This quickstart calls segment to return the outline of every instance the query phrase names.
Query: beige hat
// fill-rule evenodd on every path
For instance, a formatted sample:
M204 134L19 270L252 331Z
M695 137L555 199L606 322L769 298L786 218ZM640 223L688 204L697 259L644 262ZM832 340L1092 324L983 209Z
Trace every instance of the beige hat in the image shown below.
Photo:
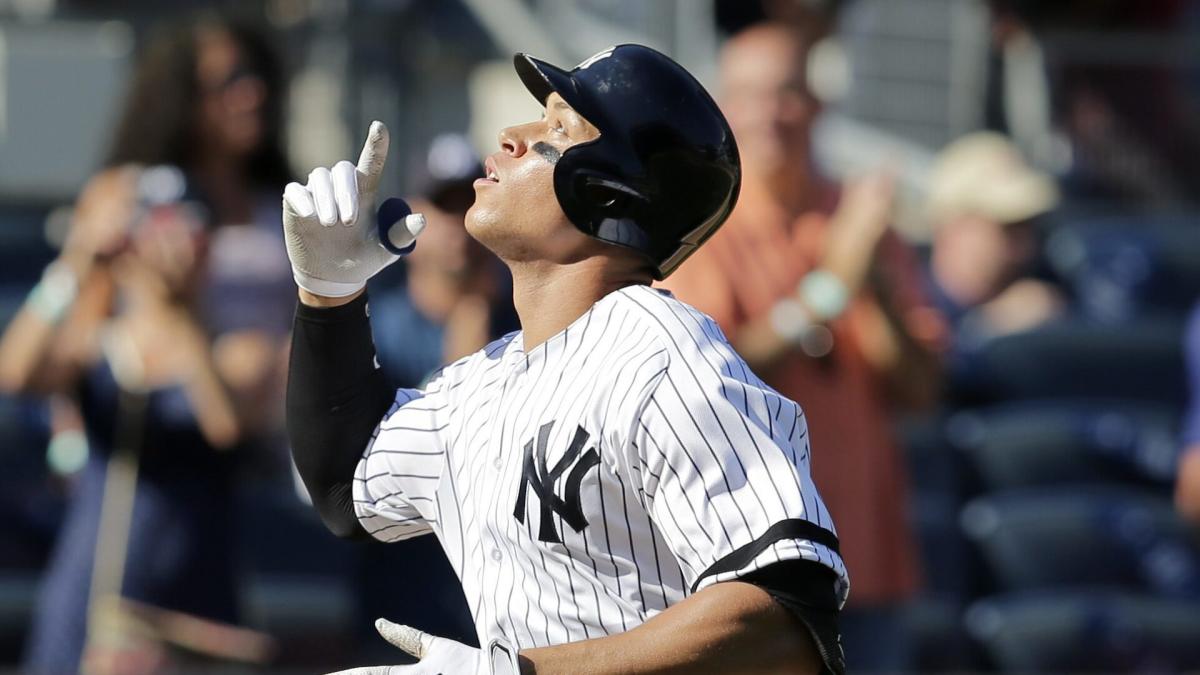
M959 215L978 215L1006 224L1020 222L1049 211L1057 204L1059 197L1055 183L1049 175L1032 168L1025 162L1016 146L1003 135L991 132L977 132L965 136L948 145L936 159L929 185L928 211L935 224Z

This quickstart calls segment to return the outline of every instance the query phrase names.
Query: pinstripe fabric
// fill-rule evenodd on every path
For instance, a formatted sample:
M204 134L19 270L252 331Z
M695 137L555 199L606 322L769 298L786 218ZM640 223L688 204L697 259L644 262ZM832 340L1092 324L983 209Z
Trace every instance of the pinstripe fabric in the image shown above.
M801 408L769 388L747 368L709 318L661 291L636 285L610 294L558 335L526 353L516 332L443 369L423 391L401 389L360 462L354 484L355 505L361 524L379 540L393 541L428 533L438 536L463 584L482 644L501 636L522 649L602 636L631 629L692 592L781 560L801 558L822 562L840 574L842 601L849 589L844 564L835 550L809 539L782 538L750 548L757 552L732 570L726 557L764 535L772 525L791 519L805 520L832 532L834 526L810 478L807 429ZM721 560L720 572L705 573Z

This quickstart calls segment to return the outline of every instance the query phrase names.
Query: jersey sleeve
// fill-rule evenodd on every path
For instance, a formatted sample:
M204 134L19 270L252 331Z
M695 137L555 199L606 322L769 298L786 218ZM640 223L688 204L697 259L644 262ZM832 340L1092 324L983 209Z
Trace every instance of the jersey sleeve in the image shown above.
M843 603L848 589L846 570L840 555L834 525L810 478L808 432L800 406L773 391L750 373L726 343L718 352L715 362L702 358L675 360L646 399L632 437L646 509L677 560L692 593L717 582L735 579L779 561L802 559L822 563L839 575L838 596Z
M423 390L399 389L393 404L376 429L357 467L353 487L355 511L362 527L375 538L387 542L402 540L431 532L437 524L436 491L445 461L445 432L449 421L447 377L439 373Z

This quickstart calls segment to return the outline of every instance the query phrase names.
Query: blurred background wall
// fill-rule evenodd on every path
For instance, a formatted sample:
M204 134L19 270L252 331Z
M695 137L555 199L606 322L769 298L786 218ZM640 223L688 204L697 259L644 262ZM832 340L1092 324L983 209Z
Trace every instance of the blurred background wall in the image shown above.
M1182 671L1200 669L1200 480L1183 469L1200 441L1196 363L1200 363L1200 330L1186 328L1200 285L1200 1L1037 0L243 0L238 2L121 0L0 0L0 326L15 313L63 242L78 193L106 157L132 68L153 26L203 10L225 11L265 30L291 73L284 137L295 173L355 155L370 120L385 120L393 133L384 191L410 195L429 189L432 138L462 133L478 155L495 151L497 129L540 113L512 75L509 57L519 49L567 66L615 42L643 42L673 55L713 89L719 88L718 52L729 35L769 18L815 35L807 60L807 85L824 109L813 131L815 162L832 182L887 168L897 183L888 222L917 253L924 286L936 296L937 251L949 226L934 216L938 182L974 171L975 159L948 165L947 145L983 130L998 133L1006 148L980 159L984 185L1020 178L994 167L1016 151L1023 168L1054 182L1056 208L1030 219L1032 252L1019 262L1020 276L1053 293L1014 294L1002 311L1054 307L1004 330L973 331L978 320L952 316L940 355L945 380L933 405L897 420L909 499L904 507L922 570L919 591L900 608L909 657L887 669L920 672ZM354 548L325 534L299 496L284 461L246 471L237 487L239 580L246 624L282 646L264 665L237 665L207 659L195 672L306 672L363 664L355 579L363 573ZM0 396L0 671L18 669L38 588L87 446L53 444L51 408L34 396Z

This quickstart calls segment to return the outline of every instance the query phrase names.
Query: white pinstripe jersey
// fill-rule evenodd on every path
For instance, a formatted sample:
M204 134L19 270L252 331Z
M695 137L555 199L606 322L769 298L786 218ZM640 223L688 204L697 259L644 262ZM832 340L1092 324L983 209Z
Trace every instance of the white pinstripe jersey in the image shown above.
M663 291L635 285L609 294L562 332L532 350L523 350L521 332L514 333L443 369L423 390L400 390L358 465L353 494L360 523L379 540L394 541L432 532L438 537L463 585L482 645L503 638L522 650L627 631L709 584L732 579L775 561L802 558L823 563L839 573L841 601L849 588L844 564L835 551L812 537L813 525L832 532L830 517L810 479L807 428L801 409L752 374L711 319Z

